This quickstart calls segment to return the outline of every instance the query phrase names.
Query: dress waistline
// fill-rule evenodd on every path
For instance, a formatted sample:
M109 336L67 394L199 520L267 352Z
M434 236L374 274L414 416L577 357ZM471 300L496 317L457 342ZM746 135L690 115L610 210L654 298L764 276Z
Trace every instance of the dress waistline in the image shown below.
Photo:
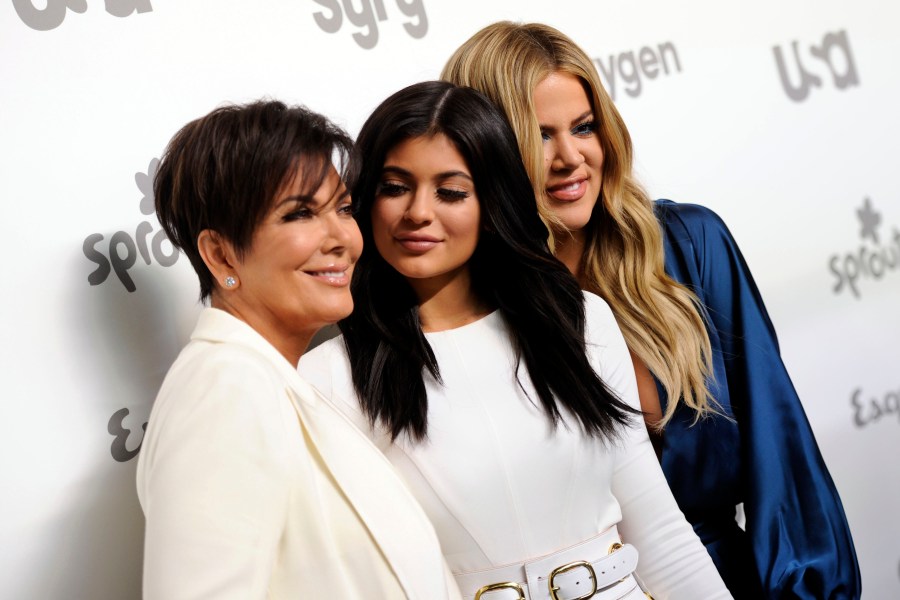
M589 539L564 549L527 561L479 571L454 574L465 600L587 600L619 600L645 598L633 574L638 562L638 550L629 544L623 544L614 525L609 529Z

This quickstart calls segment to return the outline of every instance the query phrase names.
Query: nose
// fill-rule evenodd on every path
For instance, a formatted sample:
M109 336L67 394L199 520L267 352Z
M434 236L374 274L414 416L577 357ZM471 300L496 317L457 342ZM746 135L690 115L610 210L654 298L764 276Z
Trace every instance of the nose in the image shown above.
M580 166L584 161L584 157L580 150L576 141L565 136L561 136L551 144L550 166L553 171L561 171L572 170Z
M411 198L408 206L404 214L404 218L409 221L418 225L422 225L430 223L434 219L433 204L433 192L421 186Z
M351 218L342 218L335 213L328 215L324 221L325 225L325 233L322 250L324 253L341 254L347 250L352 244L353 240L360 237L358 226L356 220Z

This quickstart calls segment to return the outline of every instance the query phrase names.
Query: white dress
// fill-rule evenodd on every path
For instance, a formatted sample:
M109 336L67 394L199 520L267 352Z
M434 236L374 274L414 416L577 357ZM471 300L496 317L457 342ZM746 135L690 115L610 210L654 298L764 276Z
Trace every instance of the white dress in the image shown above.
M541 406L523 363L515 380L515 360L506 326L498 311L480 320L457 329L425 334L439 364L443 386L426 374L428 401L428 439L416 444L403 435L391 444L389 435L378 426L373 432L357 405L342 337L331 340L301 358L300 374L363 428L399 471L433 522L452 572L459 574L521 562L569 547L617 525L622 538L640 552L637 573L657 600L675 598L687 600L731 598L708 555L675 503L639 417L618 444L586 437L572 416L564 412L565 423L554 428ZM621 333L607 304L600 298L586 292L587 338L590 361L605 383L630 405L639 408L633 365Z

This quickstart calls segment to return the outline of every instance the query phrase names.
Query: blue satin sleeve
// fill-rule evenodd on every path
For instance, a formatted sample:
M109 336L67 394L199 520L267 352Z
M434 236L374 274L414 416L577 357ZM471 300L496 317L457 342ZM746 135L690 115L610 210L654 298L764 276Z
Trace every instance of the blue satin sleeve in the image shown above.
M723 413L693 425L690 411L680 408L663 436L662 466L678 503L706 546L735 598L851 599L860 597L861 583L857 559L843 508L797 394L781 358L776 334L745 260L723 221L710 209L661 199L654 206L664 233L666 272L696 293L705 310L713 352L713 377L708 384ZM747 531L741 531L734 523L734 506L742 501L744 505Z

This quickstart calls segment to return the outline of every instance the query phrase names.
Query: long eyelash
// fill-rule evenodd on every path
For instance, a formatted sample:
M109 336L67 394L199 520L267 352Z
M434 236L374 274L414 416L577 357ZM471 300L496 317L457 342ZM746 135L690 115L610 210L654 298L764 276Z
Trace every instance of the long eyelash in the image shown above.
M307 218L313 215L313 211L308 208L301 208L290 212L283 216L283 221L292 221L303 218Z
M592 118L584 121L575 126L574 131L582 133L587 132L593 132L597 131L598 125L596 119Z
M437 193L438 197L444 200L448 200L452 201L463 200L469 197L469 192L461 190L457 190L444 188L438 188Z
M406 187L396 183L388 182L380 183L377 189L377 194L383 194L393 196L400 195L406 191Z

